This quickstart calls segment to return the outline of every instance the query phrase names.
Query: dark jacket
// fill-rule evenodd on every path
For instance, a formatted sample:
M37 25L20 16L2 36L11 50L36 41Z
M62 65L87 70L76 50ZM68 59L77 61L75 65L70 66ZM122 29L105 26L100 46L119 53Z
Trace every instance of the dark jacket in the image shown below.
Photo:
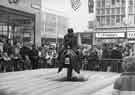
M116 59L121 59L122 58L122 54L119 50L116 49L112 50L111 57L111 58Z
M64 36L64 46L66 49L68 45L73 49L77 49L78 45L77 41L77 37L75 35L71 35L73 36L67 34L67 35Z
M25 59L25 56L29 56L30 57L31 50L27 47L25 46L23 46L20 51L20 53L23 59Z

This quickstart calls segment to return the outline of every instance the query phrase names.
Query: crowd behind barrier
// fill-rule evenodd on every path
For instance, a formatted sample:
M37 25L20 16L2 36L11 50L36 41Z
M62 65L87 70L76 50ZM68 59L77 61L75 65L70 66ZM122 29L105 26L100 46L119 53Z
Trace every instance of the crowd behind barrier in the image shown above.
M58 55L56 51L56 47L55 47L51 45L44 45L40 47L36 47L33 45L22 45L21 47L20 43L17 43L13 46L12 47L9 43L5 43L3 46L3 51L0 52L0 72L7 72L18 71L35 69L44 68L54 68L58 67L58 62L57 57ZM102 47L103 48L94 46L92 47L81 47L78 49L79 53L79 56L81 60L80 65L81 63L81 69L86 70L104 71L117 72L122 72L121 66L122 62L122 58L126 56L131 56L130 51L131 48L127 47L123 47L116 45L118 46L111 46L111 48L106 46ZM57 50L59 50L58 47Z

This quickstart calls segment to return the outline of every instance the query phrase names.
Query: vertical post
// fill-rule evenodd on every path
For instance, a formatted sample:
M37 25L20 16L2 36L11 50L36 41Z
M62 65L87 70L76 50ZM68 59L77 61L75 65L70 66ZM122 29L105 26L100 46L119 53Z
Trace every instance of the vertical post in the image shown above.
M126 15L125 13L126 17L126 24L125 22L126 26L126 36L127 38L127 34L128 30L127 31L129 20L128 22L129 18L128 19L129 10L128 12L129 8L128 10L129 4L128 5L129 1L127 0L126 1Z
M58 45L58 19L56 15L56 49Z

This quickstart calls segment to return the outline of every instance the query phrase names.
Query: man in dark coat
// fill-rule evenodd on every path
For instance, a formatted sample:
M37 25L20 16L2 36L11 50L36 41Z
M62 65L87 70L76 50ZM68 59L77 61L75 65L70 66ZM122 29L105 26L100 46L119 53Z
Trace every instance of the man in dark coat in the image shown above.
M59 54L58 59L60 63L59 69L58 72L60 72L62 70L64 62L63 64L63 62L64 61L60 60L64 58L60 58L64 56L62 55L64 51L64 50L68 49L69 46L75 53L75 56L73 53L72 57L73 55L72 59L74 57L73 61L75 61L71 63L74 63L72 65L74 69L77 73L81 73L80 72L79 68L80 69L79 65L77 61L78 55L78 50L77 52L78 45L77 38L74 34L74 32L72 28L70 28L69 27L68 32L64 37L64 47L60 50Z
M38 60L37 62L38 58L38 50L37 50L35 45L32 45L32 49L30 53L30 58L32 65L32 69L36 69L37 68Z
M120 50L119 51L119 46L117 44L113 49L111 53L111 58L116 59L122 59L122 54Z
M118 45L116 45L112 51L111 54L111 58L114 59L122 59L122 54L120 50ZM112 63L112 67L113 65L112 69L115 73L115 70L117 72L121 72L122 71L121 68L122 70L121 65L121 61L117 60L114 60Z

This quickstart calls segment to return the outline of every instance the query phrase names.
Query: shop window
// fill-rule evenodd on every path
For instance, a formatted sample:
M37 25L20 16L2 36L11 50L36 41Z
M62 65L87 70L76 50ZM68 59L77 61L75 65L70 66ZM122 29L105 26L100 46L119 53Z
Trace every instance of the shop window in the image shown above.
M106 19L106 24L109 25L110 25L110 16L107 16Z
M133 12L133 6L129 6L129 14L132 14Z
M121 9L121 13L124 14L125 14L125 7L122 7Z
M120 14L120 8L117 8L117 14Z
M105 15L105 9L101 9L102 16L103 15Z
M100 16L95 17L97 18L97 21L100 25Z
M100 9L97 9L97 13L95 14L100 15Z
M106 10L106 14L109 15L110 13L110 9L108 7Z
M115 0L112 0L112 5L115 5Z
M135 15L134 17L134 25L135 23Z
M97 0L97 4L96 2L97 6L97 8L100 8L101 6L101 2L100 1L102 0Z
M120 1L121 0L117 0L118 4Z
M124 23L124 21L125 15L122 15L121 18L121 22Z
M102 7L105 7L105 0L102 0Z
M104 25L105 23L105 16L102 16L101 19L101 25Z
M125 6L125 1L127 0L123 0L121 1L123 6L124 4Z
M133 6L133 0L129 0L129 6Z
M115 23L115 16L111 16L111 24L114 25Z
M129 15L129 25L133 25L134 23L134 15Z
M120 16L116 16L116 23L120 23Z
M110 9L112 10L112 14L115 14L115 9L114 8Z

